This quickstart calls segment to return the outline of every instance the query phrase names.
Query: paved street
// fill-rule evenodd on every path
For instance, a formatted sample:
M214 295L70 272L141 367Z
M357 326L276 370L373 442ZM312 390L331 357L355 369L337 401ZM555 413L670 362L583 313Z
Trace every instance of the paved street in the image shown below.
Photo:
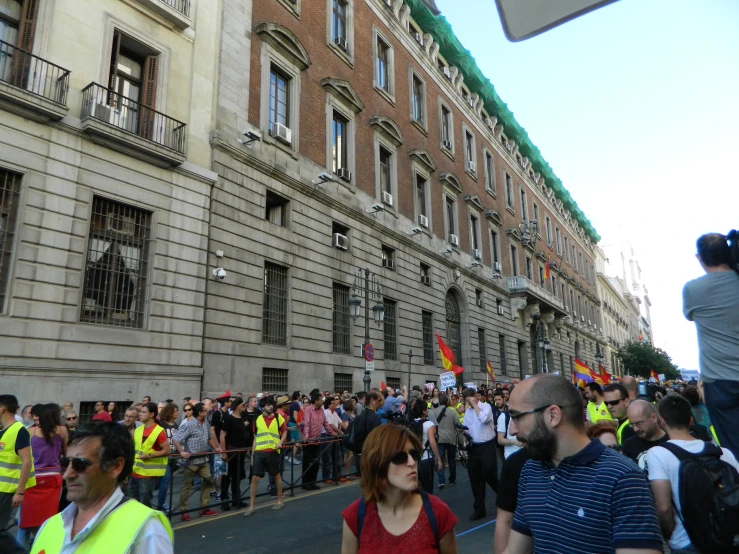
M302 554L319 553L334 553L340 551L342 526L341 511L360 495L358 482L336 486L321 484L322 491L297 494L294 498L287 497L284 510L274 512L270 509L275 499L265 497L258 500L259 507L254 515L247 519L242 517L242 511L229 512L208 520L201 520L194 514L192 523L175 526L175 553L180 554L196 554L219 551L235 554L259 554L276 552L297 547ZM489 518L471 523L468 518L472 511L471 492L466 470L459 466L457 486L434 492L449 505L460 520L456 528L459 552L491 552L494 529L495 498L491 490L488 494L487 511Z

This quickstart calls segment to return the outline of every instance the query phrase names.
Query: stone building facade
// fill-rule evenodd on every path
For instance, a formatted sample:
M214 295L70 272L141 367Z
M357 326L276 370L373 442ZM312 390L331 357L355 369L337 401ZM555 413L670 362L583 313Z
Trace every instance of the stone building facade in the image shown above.
M216 176L211 170L209 136L213 123L220 12L204 0L98 0L84 3L72 0L7 0L0 11L0 217L0 379L3 391L15 393L21 401L74 401L85 417L95 400L140 400L144 394L162 398L197 394L201 385L206 253L210 195Z
M350 0L245 0L223 3L216 128L211 135L214 170L219 176L212 193L208 270L225 269L226 279L209 278L205 314L204 389L207 394L225 389L282 391L362 387L364 327L362 317L353 323L348 309L357 270L370 269L381 286L384 324L370 324L370 339L376 354L372 385L435 382L441 370L436 332L453 348L457 364L465 367L464 381L485 381L484 364L489 360L499 379L509 380L541 371L559 371L569 376L575 355L593 367L596 342L603 340L594 259L597 236L548 168L526 157L534 148L514 121L506 129L504 116L472 70L455 67L463 53L441 46L426 6L421 1ZM377 304L372 298L368 304L360 291L363 311ZM551 278L543 278L549 263Z

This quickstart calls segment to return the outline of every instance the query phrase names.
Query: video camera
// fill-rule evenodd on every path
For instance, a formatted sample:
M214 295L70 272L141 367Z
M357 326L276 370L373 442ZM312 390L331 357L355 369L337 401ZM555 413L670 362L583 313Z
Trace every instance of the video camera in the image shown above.
M726 236L729 245L730 251L731 267L735 272L739 273L739 231L735 230L731 230Z

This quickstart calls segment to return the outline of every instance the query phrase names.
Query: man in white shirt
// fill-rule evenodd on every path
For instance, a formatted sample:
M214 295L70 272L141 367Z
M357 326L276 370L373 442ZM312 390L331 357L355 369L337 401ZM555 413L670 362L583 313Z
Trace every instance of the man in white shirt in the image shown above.
M496 435L495 423L493 419L492 408L489 404L478 401L474 389L468 388L463 391L462 395L466 408L464 419L464 424L468 429L470 441L468 448L468 458L467 467L474 500L474 513L469 517L471 521L486 518L486 507L485 500L487 483L495 492L498 487L496 448L495 439Z
M506 459L513 454L522 448L522 444L513 436L509 435L510 416L508 412L504 411L498 416L497 427L497 432L498 444L504 447L504 458Z
M653 446L647 453L647 463L649 470L649 478L653 492L663 535L669 542L673 554L698 552L694 547L682 523L683 515L679 494L679 459L664 446ZM702 452L708 443L693 437L689 432L692 421L691 404L681 396L674 395L665 397L660 403L659 410L666 431L670 439L667 444L673 444L688 452L695 454ZM739 464L729 449L723 449L721 459L735 467L739 472Z

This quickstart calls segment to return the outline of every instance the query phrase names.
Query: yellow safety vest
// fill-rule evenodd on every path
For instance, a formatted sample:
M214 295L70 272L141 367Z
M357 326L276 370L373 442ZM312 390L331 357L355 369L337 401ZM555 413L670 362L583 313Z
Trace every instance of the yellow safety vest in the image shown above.
M141 455L154 453L153 447L160 433L164 433L164 429L156 424L147 439L142 445L144 429L143 425L136 428L133 435L135 448L135 458L133 471L140 476L149 477L161 477L165 475L168 461L167 457L159 457L143 460L139 458Z
M592 423L596 423L599 420L613 420L613 419L603 401L598 407L594 402L588 402L587 408L588 414L588 418Z
M283 425L284 419L277 413L268 428L264 421L264 415L260 415L256 421L256 430L254 451L274 450L278 450L277 446L280 440L279 428Z
M13 493L17 492L20 480L22 465L22 461L15 450L17 436L20 429L24 428L23 424L19 422L15 422L7 429L0 439L0 492L5 493ZM29 446L29 454L31 458L31 462L29 475L25 487L27 489L36 485L35 473L32 453Z
M147 521L153 517L158 519L166 529L173 544L174 540L172 529L168 520L162 513L149 508L134 500L128 500L107 515L103 520L75 550L76 554L127 554L139 532ZM31 550L31 554L58 554L62 549L66 535L60 512L46 521L36 537Z
M622 433L626 426L628 426L630 423L629 419L627 419L622 423L620 424L618 428L617 433L618 445L622 444Z
M709 429L716 443L716 445L720 447L720 443L716 433L713 425L711 425Z

